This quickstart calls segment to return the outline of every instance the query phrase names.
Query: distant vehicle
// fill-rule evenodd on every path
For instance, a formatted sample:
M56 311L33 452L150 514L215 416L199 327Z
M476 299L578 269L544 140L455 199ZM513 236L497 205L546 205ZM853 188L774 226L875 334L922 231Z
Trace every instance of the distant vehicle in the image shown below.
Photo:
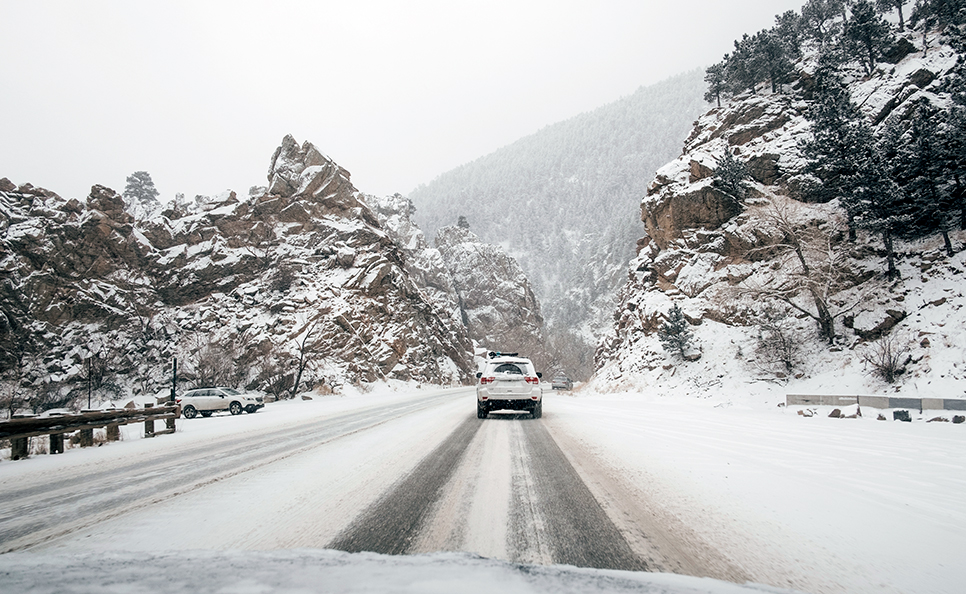
M571 379L564 374L557 374L552 380L551 387L555 390L568 390L568 391L573 389L573 383Z
M188 390L181 396L176 398L176 402L181 406L183 416L188 419L195 418L199 413L204 417L209 417L215 412L228 410L232 415L238 415L243 412L254 413L264 406L263 397L252 394L243 393L228 387L213 387Z
M485 419L492 410L511 410L530 411L532 418L540 418L542 414L542 388L540 379L543 375L535 371L534 366L530 359L513 354L491 353L482 372L477 373L478 382L476 387L478 418Z

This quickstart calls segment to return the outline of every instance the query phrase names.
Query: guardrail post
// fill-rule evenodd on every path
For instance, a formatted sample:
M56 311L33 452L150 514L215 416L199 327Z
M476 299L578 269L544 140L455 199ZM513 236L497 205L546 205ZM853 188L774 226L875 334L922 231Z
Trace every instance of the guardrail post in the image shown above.
M26 459L28 457L29 449L29 438L25 437L15 438L11 440L12 449L11 450L11 459L14 460Z
M92 447L94 444L93 433L93 429L92 428L88 429L82 429L79 431L80 437L80 447Z
M119 424L115 423L107 425L106 430L106 437L108 441L119 441L120 437Z
M50 434L49 439L50 446L49 451L50 454L60 454L64 453L64 436L61 432L60 434Z
M144 421L144 437L147 438L154 437L154 419L148 419ZM144 404L145 409L153 408L153 404L149 403Z

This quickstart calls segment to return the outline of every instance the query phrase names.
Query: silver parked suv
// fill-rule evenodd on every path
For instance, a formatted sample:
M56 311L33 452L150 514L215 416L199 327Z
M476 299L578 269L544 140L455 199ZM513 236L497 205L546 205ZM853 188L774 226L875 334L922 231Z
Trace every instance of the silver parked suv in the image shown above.
M244 411L251 414L264 406L263 397L252 394L242 393L232 388L226 387L214 387L189 390L175 400L181 406L183 417L190 419L196 417L198 413L205 417L210 416L213 412L227 410L233 415L239 415Z
M529 411L533 418L540 418L542 414L542 388L540 379L543 375L535 371L533 363L529 359L512 354L490 353L482 372L477 373L478 382L476 387L478 418L486 418L489 412L495 410L514 410Z

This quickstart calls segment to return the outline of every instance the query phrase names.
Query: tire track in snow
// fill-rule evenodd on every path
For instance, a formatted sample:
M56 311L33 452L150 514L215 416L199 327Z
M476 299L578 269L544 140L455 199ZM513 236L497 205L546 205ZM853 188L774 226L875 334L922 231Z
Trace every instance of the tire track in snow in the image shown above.
M427 518L462 459L470 443L483 422L470 416L439 446L419 463L413 471L351 524L349 528L330 543L328 548L351 552L373 552L385 554L407 554L413 546Z
M573 467L542 422L528 422L522 426L527 470L520 478L528 485L514 490L515 499L525 494L525 500L518 500L511 508L530 512L513 515L512 521L533 523L525 528L519 527L512 532L520 536L536 530L536 543L542 550L544 541L554 563L596 568L638 571L647 571L647 564L637 556Z

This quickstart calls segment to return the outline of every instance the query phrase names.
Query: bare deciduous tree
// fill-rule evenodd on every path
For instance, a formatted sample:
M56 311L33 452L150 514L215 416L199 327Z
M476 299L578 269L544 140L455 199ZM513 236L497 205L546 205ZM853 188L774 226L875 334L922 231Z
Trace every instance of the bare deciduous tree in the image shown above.
M835 319L853 309L860 302L833 311L830 299L834 293L844 288L844 281L848 260L844 251L839 246L840 230L834 222L827 222L821 225L806 220L797 204L773 202L759 213L761 226L775 233L778 238L777 242L750 250L749 257L753 259L761 252L776 253L774 272L763 283L746 283L740 291L754 297L779 301L817 321L821 338L830 344L835 340ZM802 303L803 294L811 304Z
M322 346L316 335L316 326L315 322L309 322L303 326L303 330L296 335L296 351L298 355L295 378L290 389L291 397L295 397L302 381L302 377L306 368L310 363L314 355L320 351Z
M267 359L259 366L259 373L257 380L259 386L277 399L282 399L291 395L294 382L294 377L290 370L290 366L284 362L277 359Z

